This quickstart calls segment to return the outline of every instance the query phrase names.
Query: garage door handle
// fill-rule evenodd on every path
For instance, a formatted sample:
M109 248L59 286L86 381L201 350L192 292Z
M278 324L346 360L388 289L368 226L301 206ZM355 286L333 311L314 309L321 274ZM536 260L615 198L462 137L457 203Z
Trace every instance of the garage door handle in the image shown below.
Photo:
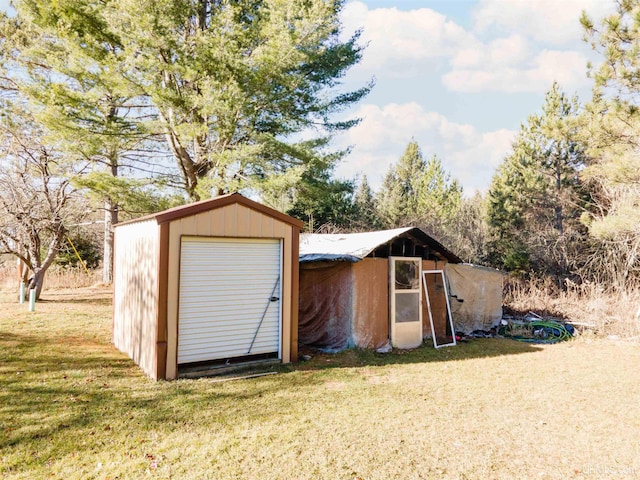
M268 302L267 302L266 306L259 323L257 327L247 353L248 356L250 354L256 339L259 331L269 307L270 303L274 302L279 300L279 297L275 297L274 294L280 282L280 275L278 275L272 290L271 295Z

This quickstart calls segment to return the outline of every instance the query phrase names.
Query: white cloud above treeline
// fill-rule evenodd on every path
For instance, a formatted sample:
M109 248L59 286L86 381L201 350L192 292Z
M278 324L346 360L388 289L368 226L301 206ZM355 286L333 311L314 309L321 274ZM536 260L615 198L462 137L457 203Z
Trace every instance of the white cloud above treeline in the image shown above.
M480 53L476 57L478 61L475 66L461 67L454 68L440 78L443 84L449 91L475 93L481 92L524 93L540 93L549 89L555 80L566 90L573 91L589 84L586 74L587 59L582 53L571 51L543 50L530 57L522 57L517 61L509 61L508 50L491 50L491 44L484 54Z
M429 7L404 10L396 8L370 8L362 1L355 0L346 4L343 14L344 31L347 35L362 28L361 43L367 45L361 62L349 75L349 79L356 82L375 77L382 94L376 95L375 102L363 103L352 114L362 118L362 123L338 139L341 145L353 145L353 151L336 173L349 177L359 173L366 174L373 187L377 189L390 165L397 162L409 141L416 140L426 155L437 153L448 171L462 183L467 193L486 190L495 169L509 151L517 133L514 125L489 131L482 125L472 121L460 123L461 114L457 114L458 122L450 120L448 111L441 107L438 112L431 111L425 100L430 94L452 97L457 105L464 104L464 95L502 95L508 104L514 94L540 98L556 80L566 93L589 89L586 67L591 51L583 41L579 18L583 9L596 21L614 9L614 0L480 0L470 7L468 26L464 26ZM416 86L416 98L407 100L408 92L403 90L403 102L393 98L393 88L400 79L405 90L413 81ZM426 85L440 85L440 92L425 92ZM522 122L534 111L522 112ZM430 2L415 2L428 7Z
M597 20L613 10L615 4L611 1L601 0L480 0L473 10L473 29L476 33L489 35L506 34L517 32L540 44L561 46L569 44L575 44L576 39L581 39L583 34L579 19L583 10Z
M395 8L369 9L363 2L353 1L346 5L343 15L344 30L350 33L362 27L362 42L368 45L363 59L356 69L367 75L373 73L377 76L394 75L406 76L415 73L415 69L424 69L431 62L451 57L473 40L473 36L438 12L425 8L408 11L401 11Z
M582 35L579 19L583 7L599 18L610 8L610 4L601 0L526 1L516 0L480 0L473 12L473 27L467 30L433 9L400 10L396 8L370 9L360 1L347 2L343 15L345 31L352 32L359 28L363 29L361 40L368 45L361 63L353 70L364 77L374 75L378 78L439 74L444 87L452 91L467 92L498 91L543 93L556 79L569 91L586 85L586 69L588 46L581 42Z
M371 186L376 190L380 185L383 177L391 165L396 163L406 147L413 140L417 141L426 157L435 154L440 158L446 170L459 180L470 196L477 190L484 191L491 173L500 163L513 142L516 132L506 129L483 133L472 125L451 122L443 115L428 111L416 102L402 104L391 103L383 106L362 104L354 114L362 119L361 123L339 138L342 146L353 145L354 149L348 161L340 165L337 172L343 177L351 178L357 175L366 175Z

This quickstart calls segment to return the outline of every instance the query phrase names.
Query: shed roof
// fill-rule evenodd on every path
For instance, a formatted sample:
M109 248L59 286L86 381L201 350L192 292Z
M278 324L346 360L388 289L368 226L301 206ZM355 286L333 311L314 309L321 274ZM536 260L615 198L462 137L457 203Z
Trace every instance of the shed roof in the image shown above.
M118 223L115 227L143 221L154 220L159 224L168 222L232 204L237 203L257 211L300 229L303 227L303 222L288 215L254 201L238 193L233 193L193 203L176 207L160 212L151 214L124 222Z
M300 263L319 261L347 261L355 263L363 259L378 247L387 243L399 237L412 237L417 241L429 247L440 254L449 261L453 263L462 263L461 259L437 241L415 226L395 229L369 232L345 234L300 234Z

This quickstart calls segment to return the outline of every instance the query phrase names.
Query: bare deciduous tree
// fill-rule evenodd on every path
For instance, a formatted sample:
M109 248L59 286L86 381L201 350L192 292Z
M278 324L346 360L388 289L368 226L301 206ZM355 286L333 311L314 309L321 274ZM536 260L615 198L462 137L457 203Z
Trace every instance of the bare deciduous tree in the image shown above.
M41 132L27 119L19 115L16 107L10 120L6 116L0 123L0 254L10 254L16 256L26 265L29 276L29 289L35 289L38 299L42 290L45 273L54 261L57 251L65 240L67 225L80 220L83 213L76 208L76 193L70 184L66 161L55 150L42 142Z

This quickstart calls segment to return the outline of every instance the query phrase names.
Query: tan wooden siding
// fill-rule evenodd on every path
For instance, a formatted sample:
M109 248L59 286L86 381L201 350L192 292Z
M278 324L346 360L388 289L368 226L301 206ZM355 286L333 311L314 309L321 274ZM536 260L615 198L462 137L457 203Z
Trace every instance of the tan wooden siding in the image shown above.
M389 314L388 259L374 258L366 258L352 265L353 285L354 296L353 301L353 336L356 346L366 348L378 348L386 344L389 337Z
M153 378L157 378L156 338L157 330L159 238L159 230L156 221L152 220L128 225L116 228L115 237L116 246L114 262L116 266L114 273L114 306L113 341L116 347L127 354L141 367L143 371Z
M254 238L283 238L289 225L240 204L232 204L224 207L199 213L179 220L182 230L191 234L205 236Z
M292 287L292 271L291 260L293 252L292 240L294 237L293 226L244 205L235 203L171 221L169 225L169 255L167 305L167 354L166 379L173 379L177 377L178 294L179 290L180 249L182 236L236 237L245 238L277 238L283 240L283 322L282 361L287 364L293 356L290 348L293 335L291 328L293 318L290 294Z

